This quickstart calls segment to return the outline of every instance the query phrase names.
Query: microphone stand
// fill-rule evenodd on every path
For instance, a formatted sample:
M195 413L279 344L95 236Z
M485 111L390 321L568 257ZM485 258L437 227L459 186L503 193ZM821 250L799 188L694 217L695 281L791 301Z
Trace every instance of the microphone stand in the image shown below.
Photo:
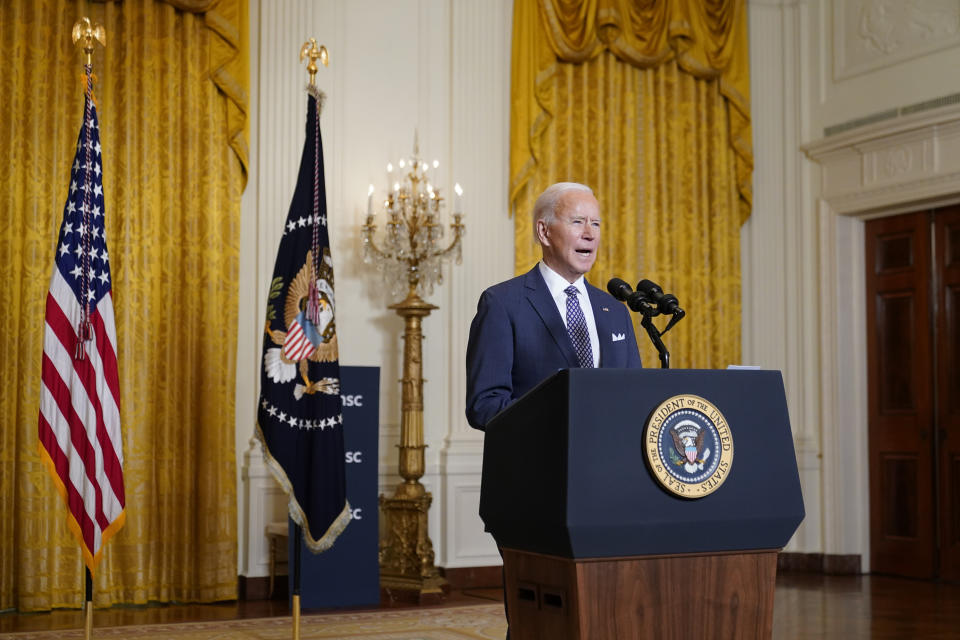
M659 355L660 362L663 369L669 369L669 364L670 354L661 340L661 336L671 329L675 324L685 316L685 312L678 307L672 315L672 318L662 332L653 324L652 317L660 314L660 311L646 300L643 300L634 310L638 311L644 316L640 324L647 332Z
M658 286L646 280L641 281L636 292L624 281L618 278L613 278L608 283L607 288L609 293L618 300L625 302L630 310L642 314L643 318L640 324L647 332L650 339L657 350L661 364L661 368L669 369L669 353L662 341L661 336L671 329L675 324L685 316L685 312L679 307L676 297L672 295L664 295ZM671 310L672 318L662 332L652 323L652 317L663 314L662 307Z
M670 356L668 351L661 339L662 334L652 322L652 316L657 313L656 310L651 308L649 313L646 309L641 311L643 318L641 321L641 325L647 332L659 355L660 362L663 369L668 369Z

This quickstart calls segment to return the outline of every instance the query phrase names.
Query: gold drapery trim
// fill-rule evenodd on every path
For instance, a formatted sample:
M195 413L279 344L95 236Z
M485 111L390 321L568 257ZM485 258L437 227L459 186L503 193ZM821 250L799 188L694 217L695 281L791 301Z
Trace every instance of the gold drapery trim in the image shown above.
M747 43L747 14L744 0L669 0L658 2L639 2L635 0L527 0L514 3L511 109L510 206L515 209L517 194L529 179L542 153L542 138L554 109L547 86L556 72L558 62L581 64L608 50L625 62L640 68L652 68L674 59L681 69L699 78L718 78L721 93L727 100L730 143L737 157L736 169L742 222L748 219L752 205L752 174L753 162L749 94L749 53Z
M249 101L249 67L248 2L241 0L162 0L181 11L202 14L207 27L218 36L213 42L210 51L210 76L215 84L228 98L227 129L229 143L243 166L245 186L249 157L249 123L247 119L247 112Z
M0 336L0 491L0 608L25 611L80 607L83 594L82 552L69 532L68 513L36 449L45 301L83 108L83 88L75 81L82 61L69 39L74 20L85 14L106 27L108 46L93 53L101 136L106 225L117 330L127 521L108 544L94 579L94 605L177 601L204 602L237 598L237 525L235 433L236 325L240 203L245 171L236 146L236 116L246 89L246 75L233 70L247 67L245 0L212 1L206 14L187 12L165 2L88 3L82 0L7 0L0 11L0 36L12 52L5 99L0 102L0 152L8 161L0 164L0 207L9 214L0 217L0 278L6 285L6 329ZM226 44L232 23L240 47Z

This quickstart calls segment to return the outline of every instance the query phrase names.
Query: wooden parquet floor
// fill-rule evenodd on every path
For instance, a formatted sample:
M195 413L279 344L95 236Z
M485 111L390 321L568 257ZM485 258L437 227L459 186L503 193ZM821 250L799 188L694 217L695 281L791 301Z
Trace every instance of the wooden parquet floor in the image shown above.
M778 575L774 609L774 638L778 640L811 640L825 638L868 638L882 640L911 640L915 639L960 640L960 585L872 575L858 576L826 576L811 574L794 573Z
M927 639L960 640L960 585L920 581L880 576L827 576L803 573L782 573L777 580L773 637L777 640L800 640L830 638L869 638L883 640ZM286 600L232 602L210 605L180 605L133 607L118 607L95 612L96 627L201 621L231 620L289 615ZM79 628L82 624L82 614L77 610L35 614L0 613L0 637L12 632ZM458 606L502 601L501 588L454 590L440 607ZM380 608L401 608L406 605L390 605L385 602Z

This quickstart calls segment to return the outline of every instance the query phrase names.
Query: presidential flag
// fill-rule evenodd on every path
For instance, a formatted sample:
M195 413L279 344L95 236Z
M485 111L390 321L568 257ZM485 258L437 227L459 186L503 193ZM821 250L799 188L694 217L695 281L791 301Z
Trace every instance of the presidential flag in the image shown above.
M79 134L46 303L41 397L39 415L39 451L68 507L68 525L80 543L85 563L92 573L100 561L104 545L125 523L125 505L116 332L112 301L109 259L105 234L101 150L97 115L92 92L92 77L88 66L84 122Z
M262 444L267 464L289 497L288 510L290 517L301 526L307 547L316 553L329 549L351 519L346 497L339 364L335 317L334 276L330 252L319 116L324 95L311 86L308 98L306 132L298 180L283 230L268 298L264 331L260 393L256 434Z

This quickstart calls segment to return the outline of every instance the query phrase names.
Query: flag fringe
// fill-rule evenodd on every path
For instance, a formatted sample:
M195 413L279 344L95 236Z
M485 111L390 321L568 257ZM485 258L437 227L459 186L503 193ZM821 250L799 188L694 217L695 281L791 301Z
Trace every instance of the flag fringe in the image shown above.
M37 442L41 461L48 471L57 490L67 507L67 524L80 546L86 567L90 570L91 575L95 574L95 570L102 558L103 553L107 543L125 524L126 513L125 508L120 513L101 533L101 545L96 554L92 554L87 546L79 523L70 509L66 488L57 471L56 466L49 453L42 442Z
M257 421L254 435L261 447L264 457L264 461L288 497L288 512L291 519L302 528L304 540L309 550L314 553L319 553L330 549L339 535L344 531L350 520L350 503L345 499L343 509L320 538L316 539L312 536L305 514L295 496L292 485L282 466L270 453L260 426Z

